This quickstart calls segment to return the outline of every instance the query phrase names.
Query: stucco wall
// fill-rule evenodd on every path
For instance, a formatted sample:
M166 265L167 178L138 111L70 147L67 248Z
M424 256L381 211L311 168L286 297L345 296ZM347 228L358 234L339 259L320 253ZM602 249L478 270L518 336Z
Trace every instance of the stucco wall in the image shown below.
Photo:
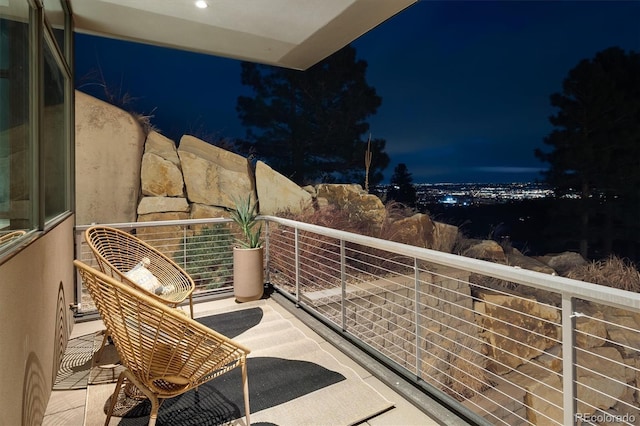
M0 384L0 425L33 425L41 423L55 378L56 361L60 359L60 340L68 336L73 320L68 305L74 301L73 240L73 217L70 217L0 266Z
M75 120L76 164L76 209L77 225L95 223L136 222L136 210L140 189L140 178L141 160L144 147L145 135L142 127L132 115L121 109L76 90Z

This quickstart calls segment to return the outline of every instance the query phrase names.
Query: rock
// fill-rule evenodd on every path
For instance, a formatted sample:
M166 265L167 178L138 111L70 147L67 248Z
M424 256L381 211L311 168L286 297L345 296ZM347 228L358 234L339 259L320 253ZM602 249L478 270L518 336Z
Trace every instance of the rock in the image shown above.
M575 267L582 266L588 263L579 253L571 252L567 251L559 254L547 254L547 255L538 257L537 259L555 270L558 275L566 276L568 272L575 268Z
M452 253L454 247L458 239L458 227L453 225L447 224L440 222L434 221L435 228L433 244L431 248L440 251L448 253Z
M506 254L506 261L508 265L525 269L539 272L551 275L557 272L552 268L545 264L533 258L524 255L516 249L512 249L509 253Z
M476 311L484 313L478 319L479 325L485 329L481 336L489 343L489 356L494 360L487 365L489 370L499 374L503 374L531 359L539 356L546 350L555 345L560 337L560 314L557 309L537 302L535 299L483 292L478 292L478 298L483 302L476 302Z
M229 218L230 214L229 211L223 208L194 203L191 206L191 211L190 218L193 219L216 218ZM206 229L219 226L223 226L230 227L229 223L225 224L194 224L189 227L199 233Z
M435 230L435 225L428 215L419 213L410 217L397 220L393 222L389 225L389 240L420 247L432 248Z
M576 346L586 349L602 346L606 343L607 335L607 328L604 320L604 316L603 312L599 310L597 306L589 302L583 301L577 301L575 307L575 311L585 315L586 316L578 316L575 320L576 333L574 334ZM615 308L606 308L610 310Z
M316 189L313 185L306 185L302 187L302 189L309 193L313 198L315 198L317 194Z
M76 117L75 134L76 194L87 194L76 199L76 224L81 225L95 223L134 222L137 215L136 211L140 188L141 159L145 138L143 127L131 115L121 109L76 90L75 92L75 105Z
M260 214L269 215L275 215L279 212L287 211L296 214L300 213L311 206L312 202L312 195L307 191L301 188L296 184L271 168L260 160L256 165L255 175L256 185L256 189L258 196Z
M422 247L440 251L451 252L457 239L458 230L455 226L433 221L428 214L419 213L410 217L401 219L394 221L389 224L389 240L419 247Z
M563 412L561 407L563 406L562 382L561 377L558 373L548 370L535 362L528 362L517 369L517 370L506 375L505 379L514 384L519 388L527 390L523 401L527 407L526 412L527 420L533 425L563 424Z
M179 168L180 162L177 152L176 146L174 141L155 131L151 131L148 135L145 144L145 153L152 153L157 155L170 162Z
M151 213L174 212L189 212L189 206L185 198L165 197L143 197L139 203L137 211L139 215L143 215Z
M637 348L640 348L640 333L637 332L640 330L640 313L636 313L628 311L611 308L607 308L603 310L606 323L607 332L611 341L620 345L622 353L626 356L632 356L637 353Z
M545 367L553 371L557 372L561 372L563 368L562 353L562 346L559 344L548 349L541 355L535 359L536 362Z
M229 218L230 216L229 211L223 208L194 203L191 206L191 213L190 218L193 219L216 218Z
M186 135L181 138L178 153L181 163L187 195L189 202L231 208L235 208L236 200L246 198L249 194L253 195L255 200L253 176L249 161L243 157L207 143L192 136Z
M180 197L184 196L184 183L182 173L178 167L173 163L154 153L148 152L142 156L141 177L141 186L143 195L162 197Z
M621 355L616 348L609 347L592 348L589 352L577 351L576 357L577 365L577 396L579 400L577 409L577 413L592 413L596 410L593 407L603 410L613 407L625 392L626 387L625 366Z
M472 245L462 252L462 256L500 263L506 263L506 257L503 248L496 242L492 240L484 240Z
M375 229L380 229L386 218L386 209L383 203L377 196L369 194L363 190L361 186L356 184L321 184L316 186L317 197L327 199L328 203L336 206L347 211L353 220L362 221L370 224Z

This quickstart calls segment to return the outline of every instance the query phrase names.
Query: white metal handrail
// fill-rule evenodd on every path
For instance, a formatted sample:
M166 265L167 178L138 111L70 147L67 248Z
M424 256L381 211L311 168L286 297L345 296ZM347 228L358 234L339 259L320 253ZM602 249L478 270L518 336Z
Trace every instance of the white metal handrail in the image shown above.
M634 410L634 403L609 395L589 384L590 376L605 379L633 394L638 392L638 383L612 378L593 368L584 368L576 358L577 351L583 359L585 354L625 370L640 378L639 368L628 361L640 357L640 349L627 342L614 340L609 336L590 336L606 340L602 352L615 346L622 347L628 354L626 363L604 357L594 347L580 348L576 345L576 335L590 337L576 327L576 318L585 318L595 322L599 318L577 310L576 303L590 302L594 304L622 310L640 320L640 294L571 279L407 245L275 217L265 217L271 228L277 227L292 239L277 245L272 232L269 236L270 250L275 253L293 247L288 266L282 267L282 260L276 267L294 271L294 288L284 288L296 302L334 322L345 333L357 338L363 337L373 349L400 360L399 364L422 379L420 365L426 352L436 352L434 364L445 363L462 351L472 358L487 357L473 347L464 347L449 335L451 328L430 342L418 336L430 327L440 327L444 330L451 317L444 299L457 297L456 290L451 290L427 303L439 304L445 307L437 316L439 320L423 313L430 308L420 299L427 297L420 274L430 272L419 265L423 262L503 281L557 297L557 305L539 303L541 310L555 311L558 317L557 324L550 320L539 320L542 328L561 330L558 335L546 338L550 345L559 344L560 354L544 354L552 365L539 365L517 354L509 354L523 365L535 365L538 371L531 373L514 369L513 375L533 384L521 385L518 378L511 385L519 391L530 393L528 397L539 401L520 412L510 412L511 417L483 411L487 401L473 402L466 404L494 424L560 424L571 425L591 419L604 418L624 424L631 424L640 419L639 412ZM355 311L345 307L349 303L363 303L368 296L358 298L345 282L358 279L346 271L348 264L372 262L369 267L376 268L385 275L395 275L390 271L374 265L383 255L370 255L366 261L362 259L364 251L344 248L350 245L383 251L389 257L406 257L404 267L414 272L397 272L394 277L415 282L414 296L402 300L398 293L385 293L386 302L368 308L365 316L374 317L377 310L388 309L387 315L392 315L394 310L402 311L402 305L412 299L415 311L411 321L401 317L415 336L408 339L396 339L384 348L375 343L376 337L390 332L387 328L375 331L378 335L370 339L366 333L354 332L346 316ZM316 288L326 284L326 280L315 278L327 275L329 270L340 284L330 296L326 288L325 302L319 303L315 295L323 293ZM544 339L532 325L508 324L503 320L489 318L501 326ZM594 405L588 393L615 400L617 412ZM506 346L519 344L523 349L535 352L535 348L508 335L498 336ZM527 312L500 306L493 307L517 316L524 322L535 323ZM467 367L449 366L449 371L463 372L464 368L485 369L485 363L469 359ZM631 342L640 342L639 328L617 323L615 326L632 334ZM508 400L512 397L491 382L499 377L491 374L486 384L495 387L496 394ZM465 332L458 332L455 337L472 341L478 337ZM314 273L312 256L324 263ZM473 320L464 320L457 323L461 327L473 327ZM498 369L511 367L501 361L493 361ZM477 289L483 287L471 281L460 280ZM558 379L559 384L546 383L549 377ZM577 377L576 369L586 372L585 377ZM362 288L367 279L363 280L352 288ZM309 243L323 241L321 249ZM435 368L435 375L443 375L442 368ZM445 381L431 383L446 388ZM530 395L533 388L541 390L539 394ZM330 308L331 299L340 301ZM410 362L403 361L402 357L414 359ZM463 306L458 312L471 309ZM272 280L273 285L279 286L277 280ZM473 303L480 302L470 297ZM426 344L431 348L419 347Z

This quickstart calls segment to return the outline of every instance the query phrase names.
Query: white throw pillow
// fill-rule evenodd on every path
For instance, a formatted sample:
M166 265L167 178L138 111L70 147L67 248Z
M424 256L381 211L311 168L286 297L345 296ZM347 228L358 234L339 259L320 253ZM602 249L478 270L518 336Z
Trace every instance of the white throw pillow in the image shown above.
M150 264L150 260L146 257L141 260L142 261L129 271L125 273L125 276L137 285L147 291L151 293L157 293L157 291L161 286L158 281L156 277L145 267Z

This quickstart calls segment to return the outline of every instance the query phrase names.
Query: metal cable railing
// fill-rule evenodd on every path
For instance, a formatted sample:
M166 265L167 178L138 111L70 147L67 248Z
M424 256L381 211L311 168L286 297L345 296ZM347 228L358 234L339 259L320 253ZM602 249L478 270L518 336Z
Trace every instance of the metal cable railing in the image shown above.
M637 424L640 420L640 295L620 290L517 268L406 245L275 217L262 217L266 224L264 236L267 280L280 292L362 346L398 371L461 410L491 424L504 425ZM222 289L228 290L232 284L231 247L236 234L226 219L120 224L116 227L134 228L157 247L163 247L191 273L199 274L196 283L201 294ZM81 256L91 256L80 249Z
M194 298L231 290L233 283L233 246L240 233L235 224L229 219L217 219L194 219L186 221L173 220L169 221L143 222L108 224L108 226L125 230L131 232L169 257L189 273L196 285ZM77 226L76 233L77 258L89 264L96 266L93 256L84 240L84 231L90 226ZM94 310L93 302L81 285L81 280L77 280L78 285L77 294L81 295L80 311L89 312Z
M640 371L640 295L574 280L390 242L287 220L269 217L270 282L304 308L317 314L349 336L356 339L421 382L426 383L492 424L571 425L582 422L636 424L640 419L638 407Z

